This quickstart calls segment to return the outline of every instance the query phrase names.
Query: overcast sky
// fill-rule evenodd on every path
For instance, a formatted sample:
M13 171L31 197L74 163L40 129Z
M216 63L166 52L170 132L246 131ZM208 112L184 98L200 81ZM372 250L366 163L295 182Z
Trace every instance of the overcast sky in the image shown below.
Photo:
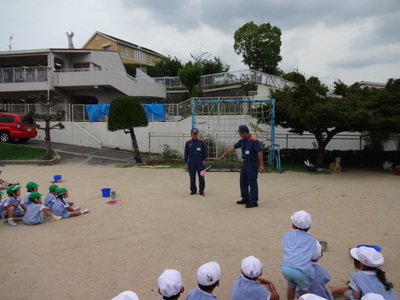
M291 72L296 68L305 74L319 77L324 82L330 84L339 79L349 84L359 81L368 81L386 83L388 78L400 78L400 0L338 0L334 1L314 0L78 0L0 0L0 51L9 51L10 37L12 50L23 50L49 48L68 48L67 32L74 32L73 41L76 49L82 47L96 31L102 32L153 50L167 56L176 56L183 64L190 60L190 54L202 51L218 57L230 65L232 71L246 69L241 57L234 52L234 32L244 24L251 21L257 24L268 23L281 29L282 33L281 55L283 59L278 67L285 72Z

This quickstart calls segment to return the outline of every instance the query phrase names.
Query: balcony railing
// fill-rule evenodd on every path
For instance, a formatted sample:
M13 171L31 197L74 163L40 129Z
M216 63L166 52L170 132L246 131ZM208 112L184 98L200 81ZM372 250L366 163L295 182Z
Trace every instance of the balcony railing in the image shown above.
M267 74L262 72L249 69L244 70L234 71L213 74L205 75L201 76L199 85L204 87L209 86L218 86L237 83L238 84L249 81L254 82L258 84L263 84L278 89L282 89L287 86L291 87L297 85L294 83L286 80L279 77ZM152 78L157 82L160 82L165 84L167 88L184 88L183 84L180 82L179 77L156 77Z
M0 68L0 83L13 83L34 82L47 82L48 76L47 67L43 66L38 66L36 67L26 67L4 68Z

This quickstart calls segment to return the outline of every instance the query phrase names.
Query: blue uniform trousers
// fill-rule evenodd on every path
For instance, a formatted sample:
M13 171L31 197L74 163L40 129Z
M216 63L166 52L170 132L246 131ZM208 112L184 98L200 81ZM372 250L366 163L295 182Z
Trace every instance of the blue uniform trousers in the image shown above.
M258 165L257 161L253 160L244 160L241 170L240 177L240 182L241 196L243 200L247 200L251 203L257 203L258 199L258 185L257 181L258 175Z
M188 170L190 178L190 187L191 193L195 193L197 192L196 181L196 172L199 179L199 192L202 196L204 194L205 184L205 178L199 174L203 169L204 171L204 167L202 163L203 161L201 156L191 156L189 159L188 166Z

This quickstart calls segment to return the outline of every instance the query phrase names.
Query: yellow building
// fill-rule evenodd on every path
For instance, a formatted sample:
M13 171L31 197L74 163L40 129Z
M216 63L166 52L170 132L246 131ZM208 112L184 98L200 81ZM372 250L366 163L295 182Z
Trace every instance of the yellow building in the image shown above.
M134 63L147 65L152 66L160 59L165 56L147 48L131 43L109 35L96 31L86 43L84 44L83 49L93 49L106 50L117 51L120 55L123 63Z

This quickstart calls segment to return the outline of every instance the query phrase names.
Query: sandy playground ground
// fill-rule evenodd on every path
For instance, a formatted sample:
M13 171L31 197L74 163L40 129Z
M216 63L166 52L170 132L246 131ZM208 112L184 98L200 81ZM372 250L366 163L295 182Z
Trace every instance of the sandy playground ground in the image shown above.
M239 198L239 174L208 172L206 176L206 202L202 202L199 195L189 196L188 174L182 169L166 169L84 165L75 163L51 166L9 165L2 167L4 180L21 182L23 197L26 193L25 184L29 181L38 182L40 193L46 193L53 176L60 173L63 177L60 186L69 188L71 200L82 207L92 209L89 214L54 222L47 220L39 226L28 226L19 221L17 227L11 227L2 222L0 228L1 242L0 299L110 299L124 290L133 290L143 299L159 299L157 292L157 277L167 268L178 269L182 274L186 290L180 298L185 299L190 290L196 288L196 273L199 266L207 261L218 261L222 270L220 285L215 292L219 299L229 299L231 286L239 274L241 260L250 255L258 257L264 264L263 277L273 281L282 299L286 299L286 284L280 270L280 261L282 257L281 238L291 227L290 217L295 211L303 209L312 214L313 224L310 232L316 239L328 241L328 249L320 262L331 273L331 285L341 284L349 279L349 273L355 271L348 250L357 244L373 244L381 246L386 260L383 269L400 294L400 235L398 231L400 178L388 172L374 172L353 170L327 175L290 172L259 174L260 199L258 208L247 209L235 203ZM116 191L118 199L127 200L122 204L105 204L108 199L102 197L101 188L111 188Z

